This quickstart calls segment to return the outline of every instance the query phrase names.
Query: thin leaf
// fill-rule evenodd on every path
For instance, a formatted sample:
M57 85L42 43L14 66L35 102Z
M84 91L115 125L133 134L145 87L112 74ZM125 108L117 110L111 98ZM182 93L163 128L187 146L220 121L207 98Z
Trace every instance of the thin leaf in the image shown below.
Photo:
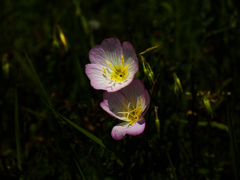
M173 165L170 157L167 151L166 151L170 165L172 170L173 176L175 180L178 180L175 170L175 169Z
M154 50L162 46L163 45L158 45L147 49L144 51L138 54L143 55L146 53Z
M42 93L45 97L49 105L52 106L52 104L50 100L48 95L47 94L45 89L38 75L35 70L33 65L30 60L26 52L24 50L24 52L29 63L35 77L36 81L35 83L38 85L41 90Z
M101 139L98 138L84 129L79 126L70 120L58 113L57 111L53 110L55 114L63 119L73 126L77 129L82 133L84 134L91 139L100 145L104 148L107 149L103 143Z
M17 93L17 89L15 89L15 129L16 145L17 151L18 167L21 171L22 170L21 163L21 153L20 138L19 122L18 115L18 100Z
M235 180L239 180L240 178L239 166L238 155L237 156L238 150L236 140L234 132L234 128L233 127L231 115L228 107L228 103L227 106L227 112L228 124L229 130L230 142L230 146L233 163L234 172L235 176Z
M86 180L85 176L83 172L80 164L78 160L77 159L77 155L73 147L73 144L70 143L70 146L74 156L74 160L79 171L83 179L84 180Z
M24 70L24 73L35 83L37 81L35 76L34 75L34 74L31 69L22 59L17 53L15 53L15 57L17 58L21 65Z
M24 70L24 71L30 79L32 79L33 82L37 85L40 90L40 92L45 98L47 102L51 107L52 105L52 104L44 88L44 87L41 82L31 62L28 56L24 50L24 54L25 53L27 59L30 66L30 67L27 65L17 53L15 55Z

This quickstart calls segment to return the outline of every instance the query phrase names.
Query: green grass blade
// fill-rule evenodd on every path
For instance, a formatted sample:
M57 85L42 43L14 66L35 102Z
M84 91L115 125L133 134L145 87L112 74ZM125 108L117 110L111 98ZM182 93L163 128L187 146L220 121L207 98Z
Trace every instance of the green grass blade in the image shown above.
M36 72L34 67L25 51L24 52L25 54L28 62L29 64L28 66L23 59L16 53L15 52L15 57L17 58L21 65L24 70L24 74L25 72L29 78L37 85L40 90L40 92L44 98L45 98L47 103L51 106L52 106L52 104L42 83L39 77ZM30 64L30 68L29 66Z
M240 178L239 165L237 153L238 153L237 145L233 126L230 112L228 107L228 103L227 106L227 112L228 124L230 140L230 150L233 162L234 173L235 175L235 180L239 180Z
M46 100L51 107L52 105L52 104L46 91L38 75L35 70L35 69L28 56L26 52L24 50L24 52L29 63L31 68L36 80L35 82L41 90L42 94L45 96Z
M178 180L175 170L174 166L173 165L170 157L168 153L168 151L166 151L168 158L172 171L174 179L174 180Z
M15 87L15 129L16 145L17 151L18 167L21 171L22 170L21 163L21 153L20 138L19 122L18 115L18 99L17 94L17 90Z
M83 179L84 180L86 180L85 176L83 172L80 164L78 160L77 159L77 155L74 149L73 144L70 143L70 146L74 156L74 160L79 171Z
M70 120L60 114L54 110L53 110L55 114L63 119L73 126L77 129L82 133L84 134L91 139L100 145L104 148L106 149L106 148L101 139L98 138L84 129L79 126Z
M38 81L36 79L36 78L33 73L31 69L17 53L16 52L14 56L17 58L17 59L21 65L24 70L24 73L34 82Z

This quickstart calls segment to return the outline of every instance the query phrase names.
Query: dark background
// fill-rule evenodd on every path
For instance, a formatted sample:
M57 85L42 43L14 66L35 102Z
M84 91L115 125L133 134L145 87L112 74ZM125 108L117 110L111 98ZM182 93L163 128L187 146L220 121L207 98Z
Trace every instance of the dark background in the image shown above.
M154 0L132 0L79 1L53 0L48 3L32 0L8 1L0 1L0 54L2 59L0 77L0 113L1 117L0 132L0 179L115 179L177 179L216 179L233 179L239 177L238 163L240 134L239 127L240 74L238 62L240 57L240 22L239 1L229 0L214 1L210 0L183 1L175 0L166 1ZM118 38L121 42L130 41L133 45L137 54L153 46L162 45L162 47L143 55L152 68L156 80L156 92L151 101L151 105L146 117L147 122L145 132L138 136L126 136L122 141L115 141L110 134L112 127L119 122L102 110L99 104L102 100L103 91L93 89L85 73L85 65L89 62L88 55L90 48L111 37ZM106 147L100 146L71 124L59 116L57 112L100 139ZM144 73L140 58L139 60L140 71L135 76L144 82L146 88L151 95L153 86ZM156 128L154 106L158 106L158 114L160 122L160 140ZM183 90L175 92L176 85L172 73L176 73L181 82ZM208 112L203 102L204 98L211 103L213 119ZM60 37L61 33L66 39L66 45ZM171 159L173 168L167 156L167 151ZM235 143L231 146L230 139L234 141L235 136ZM229 121L234 126L229 126Z

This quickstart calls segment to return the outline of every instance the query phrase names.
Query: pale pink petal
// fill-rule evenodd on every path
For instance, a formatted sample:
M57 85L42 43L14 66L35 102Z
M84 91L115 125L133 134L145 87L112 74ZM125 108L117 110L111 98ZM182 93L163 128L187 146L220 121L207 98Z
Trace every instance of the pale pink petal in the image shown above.
M148 92L145 88L145 98L142 99L146 102L142 102L145 103L146 108L145 109L143 113L141 114L144 116L150 105L150 97Z
M109 38L102 41L101 45L97 45L90 50L89 55L90 62L93 64L101 65L101 67L105 67L106 71L110 73L111 73L112 69L112 68L117 66L122 65L121 56L123 56L125 66L128 65L128 75L127 80L126 78L124 82L118 83L111 83L111 77L108 77L108 80L105 82L101 81L97 82L93 82L93 79L97 79L95 75L92 75L91 84L95 89L101 89L106 90L109 92L113 92L117 91L130 84L139 68L138 63L138 59L136 55L135 51L132 45L128 42L124 42L122 46L119 40L115 38ZM102 69L98 68L99 72L95 73L92 71L90 71L94 73L99 75L102 74ZM93 66L89 69L94 70ZM90 74L88 74L88 77L90 77ZM102 76L100 79L104 80L103 79ZM86 71L88 68L86 66ZM105 83L109 83L108 85Z
M120 140L126 135L129 124L127 122L123 122L123 123L118 124L115 126L113 128L111 132L112 137L116 140Z
M118 39L114 38L107 38L109 39L105 39L101 44L101 46L105 52L107 57L108 57L110 63L116 66L120 65L121 63L121 57L123 53L122 51L122 47L120 41Z
M125 64L129 64L129 66L128 70L135 75L139 68L139 64L137 56L135 52L134 48L130 42L123 42L122 46L123 52L124 61Z
M135 136L140 134L144 131L145 127L145 119L143 118L139 120L135 123L127 128L127 132L126 132L127 134Z
M89 58L91 63L96 64L100 64L106 67L110 68L110 66L105 62L107 61L113 65L111 66L116 66L120 64L121 63L122 49L121 44L119 40L115 38L109 38L102 41L101 45L97 45L92 48L89 53Z
M116 118L121 120L125 120L123 114L119 113L124 111L122 107L126 107L126 102L125 104L124 96L119 92L110 93L106 91L103 94L103 99L104 101L100 103L100 105L103 109L104 110L108 113Z
M89 52L89 59L91 63L96 64L100 64L106 67L109 67L109 65L107 65L106 61L110 61L109 60L106 54L101 45L97 45L93 47Z
M102 65L96 64L87 64L85 69L85 71L87 75L90 80L91 86L96 89L100 89L107 90L110 86L109 81L110 83L110 81L106 79L103 75L104 74L103 70Z
M145 88L143 82L137 79L133 79L133 81L129 85L125 87L120 90L124 95L129 102L131 102L132 98L135 104L137 103L137 99L138 97L142 97L143 101L144 100Z
M132 76L129 76L133 78L128 78L127 81L120 84L116 83L115 85L110 84L112 85L110 86L106 89L108 92L115 92L129 85L132 81L134 77L135 76L130 75Z
M124 59L126 64L127 63L130 61L133 61L137 63L138 65L138 60L137 56L135 52L135 50L131 43L126 41L127 42L123 42L122 46Z
M150 104L146 106L142 113L142 114L139 119L143 118L148 110L150 106Z
M126 64L124 65L129 64L128 71L129 74L133 74L135 77L135 75L139 69L139 67L138 63L136 63L133 61L132 61L128 63L124 63Z

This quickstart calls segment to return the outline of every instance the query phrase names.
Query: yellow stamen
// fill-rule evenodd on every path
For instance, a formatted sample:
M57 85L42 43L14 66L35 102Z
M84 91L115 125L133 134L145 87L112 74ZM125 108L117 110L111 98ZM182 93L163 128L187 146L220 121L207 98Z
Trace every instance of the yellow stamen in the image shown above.
M103 71L106 77L106 70L103 66L102 69L103 67Z
M126 98L124 96L124 100L127 107L128 105L128 103Z
M127 108L123 106L118 106L121 108L125 110L129 110Z
M122 55L121 57L121 61L122 65L116 65L118 66L113 65L108 61L105 62L110 66L110 68L108 67L105 68L108 68L103 70L106 77L107 79L107 76L105 72L107 70L109 74L108 73L108 77L110 77L112 83L121 83L125 81L129 74L128 71L129 64L128 63L125 67L124 64L124 60ZM111 71L110 69L111 68Z
M140 97L139 104L138 106L141 106L142 101L142 97Z
M123 67L124 65L123 56L121 56L121 60Z
M126 69L130 66L129 65L128 63L122 70L122 72L126 70L124 69Z
M106 62L113 70L113 67L111 63L108 62L110 61L106 61Z
M140 96L140 99L137 106L137 103L135 107L134 101L132 96L131 98L131 102L127 103L127 101L125 97L124 96L125 104L127 106L121 106L119 107L123 109L123 112L117 112L121 114L125 117L125 121L128 121L129 125L133 125L134 123L138 121L142 114L142 111L143 107L141 107L142 103L142 99Z

